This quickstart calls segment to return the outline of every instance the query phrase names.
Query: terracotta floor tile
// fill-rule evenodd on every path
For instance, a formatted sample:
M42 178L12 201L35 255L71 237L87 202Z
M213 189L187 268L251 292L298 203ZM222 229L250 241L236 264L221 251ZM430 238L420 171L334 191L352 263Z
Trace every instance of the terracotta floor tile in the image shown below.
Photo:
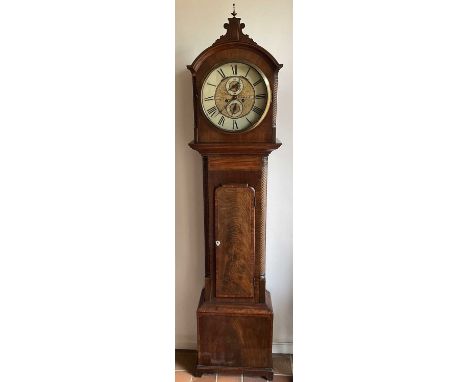
M218 378L217 381L220 382L241 382L241 375L226 375L218 374Z
M178 371L187 371L191 372L194 370L196 363L197 357L197 353L196 351L186 350L176 350L175 353L175 370Z
M184 371L178 371L180 372L175 372L175 382L190 382L192 377L193 376L189 373Z
M289 354L284 354L280 355L274 355L272 359L273 361L273 368L274 374L288 375L288 376L292 375L292 370L290 356Z
M192 381L211 382L215 382L216 380L216 374L203 374L202 377L199 378L195 377L192 378Z

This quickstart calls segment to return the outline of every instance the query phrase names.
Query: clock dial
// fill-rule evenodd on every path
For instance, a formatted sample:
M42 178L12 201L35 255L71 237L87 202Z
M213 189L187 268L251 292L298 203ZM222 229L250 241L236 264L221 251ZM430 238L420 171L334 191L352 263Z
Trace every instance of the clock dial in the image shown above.
M205 79L201 93L201 102L203 111L205 115L212 124L218 128L228 132L239 132L251 129L258 125L267 113L270 102L270 89L268 81L262 72L252 64L237 62L226 63L214 68Z

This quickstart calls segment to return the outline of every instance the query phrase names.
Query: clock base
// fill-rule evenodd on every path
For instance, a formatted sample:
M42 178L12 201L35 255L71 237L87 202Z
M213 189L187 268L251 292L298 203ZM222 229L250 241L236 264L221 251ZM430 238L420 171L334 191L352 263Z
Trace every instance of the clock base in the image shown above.
M216 301L204 301L204 291L202 291L197 312L198 342L198 360L195 375L218 372L223 373L243 373L247 375L260 376L272 381L273 376L272 361L272 346L273 312L270 294L267 290L265 303L239 303Z

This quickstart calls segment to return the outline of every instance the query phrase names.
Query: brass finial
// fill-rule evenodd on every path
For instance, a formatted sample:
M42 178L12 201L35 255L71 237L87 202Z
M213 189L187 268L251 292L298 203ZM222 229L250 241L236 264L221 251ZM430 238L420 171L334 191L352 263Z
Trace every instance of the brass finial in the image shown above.
M235 3L233 3L233 12L231 13L234 17L238 14L235 12Z

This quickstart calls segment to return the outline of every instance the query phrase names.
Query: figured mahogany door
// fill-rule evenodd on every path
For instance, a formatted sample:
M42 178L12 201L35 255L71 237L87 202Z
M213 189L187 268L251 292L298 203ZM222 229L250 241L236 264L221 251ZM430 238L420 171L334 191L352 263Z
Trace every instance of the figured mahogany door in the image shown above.
M215 189L215 237L216 243L215 247L216 273L216 297L227 298L254 298L255 237L255 190L247 185L237 184L227 184Z

